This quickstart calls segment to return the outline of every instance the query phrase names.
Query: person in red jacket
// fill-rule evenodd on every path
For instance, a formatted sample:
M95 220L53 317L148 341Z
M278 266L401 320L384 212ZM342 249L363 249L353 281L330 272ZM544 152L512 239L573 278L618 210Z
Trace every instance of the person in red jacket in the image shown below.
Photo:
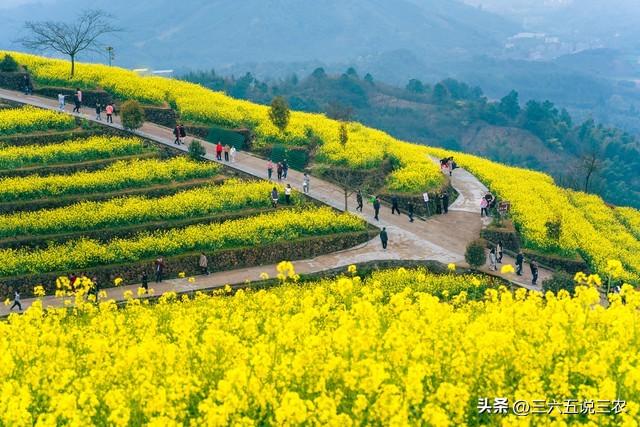
M217 160L222 160L222 157L223 147L220 141L219 140L216 146L216 156Z

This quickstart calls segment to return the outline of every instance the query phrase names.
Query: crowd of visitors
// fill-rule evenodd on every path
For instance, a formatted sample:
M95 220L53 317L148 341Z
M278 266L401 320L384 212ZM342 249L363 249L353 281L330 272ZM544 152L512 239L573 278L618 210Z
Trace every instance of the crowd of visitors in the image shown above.
M442 172L446 175L452 176L453 170L457 169L457 165L453 157L448 157L440 160L440 165Z

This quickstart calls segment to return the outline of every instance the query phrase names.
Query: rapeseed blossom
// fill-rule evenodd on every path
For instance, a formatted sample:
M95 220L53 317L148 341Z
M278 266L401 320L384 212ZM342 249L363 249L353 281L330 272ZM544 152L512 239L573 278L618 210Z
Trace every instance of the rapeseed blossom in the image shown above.
M61 85L80 85L84 87L93 87L97 85L121 99L133 99L158 105L169 103L175 106L183 119L191 121L228 127L251 126L257 135L257 144L280 142L290 145L301 145L307 143L312 134L322 141L317 154L317 160L336 165L344 165L360 169L373 169L379 167L385 159L390 159L399 166L387 179L387 189L398 192L418 193L441 186L444 180L437 166L430 158L426 148L400 141L381 131L356 123L347 124L348 141L346 148L340 144L338 135L341 124L321 114L298 112L292 112L286 133L281 133L268 119L268 107L232 98L220 92L215 92L196 84L158 77L142 77L131 71L97 64L76 63L76 71L71 81L68 75L68 62L61 60L51 59L15 52L9 52L19 63L27 66L35 80L44 84Z
M41 145L11 146L0 148L0 169L13 169L37 166L42 166L59 163L84 162L100 159L106 159L112 157L137 155L147 151L151 152L151 148L145 148L141 140L136 138L95 136L86 139L69 141L57 144Z
M16 133L22 133L39 131L62 130L67 130L72 129L76 126L74 118L69 115L47 110L39 109L34 107L26 106L26 107L11 109L4 109L0 110L0 135L4 135Z
M504 274L510 274L515 272L515 271L514 267L510 264L506 264L501 267L501 273Z
M128 291L129 302L121 310L110 300L100 299L98 305L80 299L67 309L44 309L37 303L22 316L14 314L0 324L0 345L4 350L0 370L2 386L0 424L18 426L56 424L95 425L261 425L306 423L315 425L511 425L523 421L545 425L561 419L566 424L633 425L640 415L640 391L636 339L640 325L640 293L630 286L623 286L620 297L604 308L596 288L577 287L576 296L519 290L515 295L486 276L435 275L422 270L375 271L370 278L346 277L299 286L287 284L266 290L243 289L214 296L201 293L192 298L166 293L154 304L142 304ZM486 396L533 401L537 399L626 400L626 407L619 415L587 414L582 416L536 415L516 419L513 415L479 414L478 399ZM52 359L74 363L51 363Z

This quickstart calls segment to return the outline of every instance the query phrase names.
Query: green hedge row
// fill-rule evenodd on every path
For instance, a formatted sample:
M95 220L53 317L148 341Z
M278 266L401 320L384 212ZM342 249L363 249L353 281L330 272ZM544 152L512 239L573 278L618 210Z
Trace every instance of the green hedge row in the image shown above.
M102 135L128 137L132 135L113 128L100 126L95 128L84 129L79 128L74 130L68 131L38 133L20 134L0 136L0 146L13 146L36 145L43 145L60 143L75 139L85 139L94 136L104 136Z
M143 105L145 116L145 120L159 125L171 128L175 127L178 119L176 112L172 109L168 107L152 106L147 105Z
M107 92L103 90L87 89L82 89L82 105L94 108L98 101L102 106L106 106L109 103L114 101L113 97ZM50 98L56 98L61 93L65 95L68 103L72 104L75 93L75 88L64 87L46 86L40 87L36 86L33 91L34 94Z

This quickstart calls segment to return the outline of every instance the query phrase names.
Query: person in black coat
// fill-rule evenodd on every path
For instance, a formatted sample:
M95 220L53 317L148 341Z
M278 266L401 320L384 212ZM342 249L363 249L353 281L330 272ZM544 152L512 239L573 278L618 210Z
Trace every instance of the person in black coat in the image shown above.
M407 205L407 208L409 220L410 222L414 222L414 205L412 201L409 201Z
M148 276L146 271L143 271L141 278L141 282L142 286L145 290L145 292L148 292Z
M443 191L441 195L442 206L443 212L444 214L448 213L449 200L449 196L447 191Z
M380 205L381 207L380 201L378 197L375 197L373 204L374 212L375 213L374 218L378 221L379 221L379 217Z
M534 286L537 285L538 275L539 271L537 262L535 260L531 260L530 265L530 267L532 275L532 283Z
M386 250L388 242L388 235L386 229L386 227L383 227L382 231L380 233L380 237L383 249L384 250Z
M396 213L397 211L398 215L400 215L398 197L395 195L393 195L391 199L392 207L392 215Z
M356 195L356 199L357 203L356 211L362 212L363 210L363 198L361 190L358 190Z
M522 272L524 260L524 256L522 252L520 250L516 257L516 273L518 276L522 276Z

